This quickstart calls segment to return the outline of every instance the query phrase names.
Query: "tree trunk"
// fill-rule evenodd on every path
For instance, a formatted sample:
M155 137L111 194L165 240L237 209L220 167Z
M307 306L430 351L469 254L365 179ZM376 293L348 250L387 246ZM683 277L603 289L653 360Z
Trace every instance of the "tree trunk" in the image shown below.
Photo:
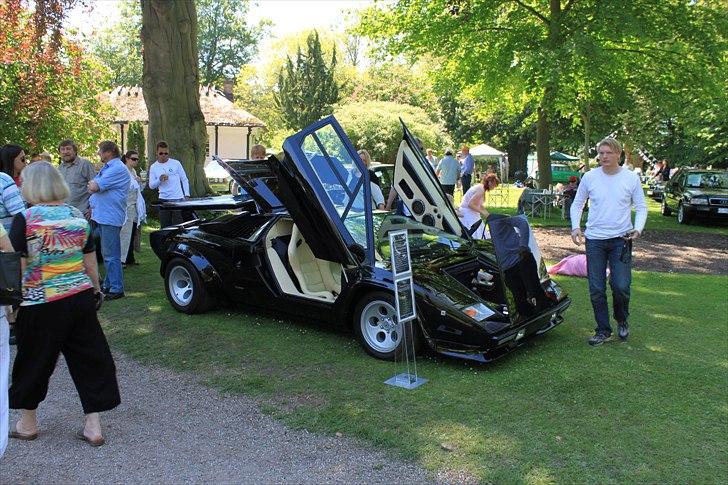
M538 113L536 142L539 178L538 182L539 188L546 189L552 183L550 153L549 148L550 128L546 113L542 107L538 107Z
M583 156L584 170L585 172L589 170L589 165L591 142L591 110L590 103L587 102L586 106L582 112L582 119L584 130L584 145Z
M507 147L509 166L509 176L514 178L516 171L521 171L526 177L528 172L527 167L527 159L531 144L530 137L526 139L522 138L515 139L510 142Z
M197 38L197 16L194 0L141 0L142 12L143 74L143 93L149 116L148 144L150 161L156 160L155 144L162 139L169 144L171 157L180 160L190 181L190 188L192 197L201 196L211 191L204 174L205 151L207 140L205 120L200 107Z

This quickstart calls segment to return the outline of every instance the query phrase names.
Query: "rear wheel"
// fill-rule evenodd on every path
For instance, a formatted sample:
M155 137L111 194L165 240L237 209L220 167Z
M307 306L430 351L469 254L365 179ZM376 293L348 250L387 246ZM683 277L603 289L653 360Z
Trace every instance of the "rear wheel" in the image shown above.
M354 322L355 332L361 344L370 355L383 360L395 360L405 353L405 336L403 332L407 332L410 353L420 348L420 338L418 326L414 321L402 323L397 322L393 295L383 292L373 292L364 296L357 306L354 315Z
M684 207L682 202L680 202L678 206L677 219L678 223L681 224L689 224L691 221L691 217L686 211Z
M166 268L165 277L165 285L167 297L173 307L179 311L189 314L200 313L204 312L216 304L214 298L210 296L198 271L191 262L183 258L175 258L169 262Z
M662 198L661 209L661 214L664 216L670 216L672 212L670 208L668 207L665 196Z

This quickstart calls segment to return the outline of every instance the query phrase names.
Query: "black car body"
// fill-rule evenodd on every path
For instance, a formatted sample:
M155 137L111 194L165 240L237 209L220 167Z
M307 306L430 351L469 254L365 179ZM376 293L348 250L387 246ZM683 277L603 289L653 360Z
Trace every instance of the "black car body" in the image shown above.
M646 195L659 203L662 200L664 192L664 182L654 180L650 180L647 185Z
M728 170L679 169L665 185L662 203L662 214L666 216L671 215L673 211L677 211L677 219L680 224L687 224L697 218L719 220L728 220Z
M246 191L242 196L201 199L168 204L162 208L212 209L219 200L220 207L238 211L165 228L151 234L151 245L159 258L169 300L176 309L189 313L203 311L222 298L346 328L352 328L366 350L377 358L391 359L403 352L402 335L412 327L416 341L442 354L488 361L503 355L530 338L543 333L560 323L570 300L548 276L525 218L496 217L490 224L492 232L504 235L503 244L496 248L490 240L472 240L459 221L429 165L405 126L393 174L394 186L413 217L372 209L368 172L341 127L333 117L326 118L285 140L282 154L263 161L230 160L221 162ZM418 319L406 324L396 322L388 232L399 229L408 229ZM498 262L508 260L508 269Z

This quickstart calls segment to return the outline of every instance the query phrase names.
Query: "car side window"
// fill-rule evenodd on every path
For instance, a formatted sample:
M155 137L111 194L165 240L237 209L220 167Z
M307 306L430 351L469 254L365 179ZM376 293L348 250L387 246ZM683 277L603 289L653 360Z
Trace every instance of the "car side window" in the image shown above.
M326 125L303 139L302 149L315 172L328 198L335 208L342 221L354 240L363 247L367 248L365 191L363 182L364 178L362 173L339 136L331 125Z

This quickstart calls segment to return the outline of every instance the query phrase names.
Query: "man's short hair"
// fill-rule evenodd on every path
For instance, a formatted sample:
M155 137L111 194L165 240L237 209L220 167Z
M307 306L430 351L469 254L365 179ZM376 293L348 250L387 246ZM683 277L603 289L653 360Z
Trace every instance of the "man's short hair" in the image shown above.
M622 146L616 139L609 137L602 139L598 144L597 147L598 148L602 146L607 146L613 150L617 154L622 154Z
M107 152L111 152L113 156L117 158L120 157L120 151L118 146L114 141L106 140L99 143L98 148L100 153Z
M71 139L65 139L59 143L58 149L60 150L61 147L70 146L73 148L74 153L78 153L78 148L75 142Z
M257 144L251 147L251 157L263 159L266 155L266 147L260 144Z
M156 147L155 151L159 149L160 148L165 148L169 149L169 147L166 141L159 141L156 146Z

